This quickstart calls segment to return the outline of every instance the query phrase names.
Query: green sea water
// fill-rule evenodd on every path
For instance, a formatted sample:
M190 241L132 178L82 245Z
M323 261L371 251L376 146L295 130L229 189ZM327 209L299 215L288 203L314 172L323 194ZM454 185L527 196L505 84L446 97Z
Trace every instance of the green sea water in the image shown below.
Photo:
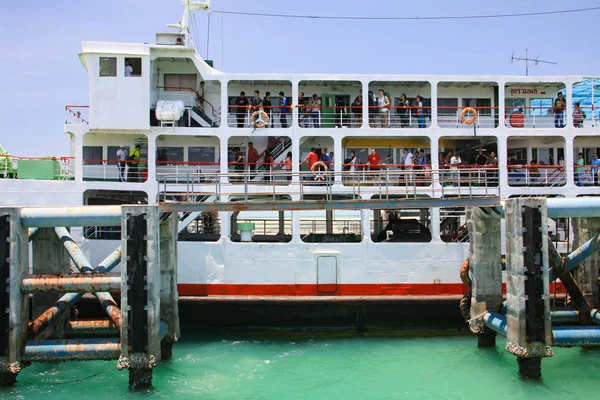
M357 337L306 339L263 339L237 337L187 336L175 346L173 359L160 365L154 372L154 388L133 392L127 389L128 372L116 370L115 362L79 362L35 364L21 371L16 387L0 390L0 399L136 399L141 398L211 399L345 399L551 399L598 398L598 377L600 373L600 350L555 348L555 356L542 362L543 380L538 382L524 381L519 378L516 359L504 350L505 341L499 337L496 348L482 350L476 348L476 339L471 336L412 338L363 338Z

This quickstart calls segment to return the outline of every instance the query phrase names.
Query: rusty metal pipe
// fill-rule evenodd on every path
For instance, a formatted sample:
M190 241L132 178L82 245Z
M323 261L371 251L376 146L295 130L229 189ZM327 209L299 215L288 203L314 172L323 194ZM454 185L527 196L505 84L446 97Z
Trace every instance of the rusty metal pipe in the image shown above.
M122 326L121 315L121 311L117 304L111 295L107 291L102 293L96 293L96 295L99 299L102 306L110 319L120 331Z
M35 237L39 231L39 228L29 228L28 231L28 240L31 241L35 239Z
M101 261L95 269L95 272L100 273L110 272L113 269L120 264L122 253L122 249L120 245L117 249L116 249L108 256L102 261Z
M57 317L74 305L77 301L83 297L83 293L69 293L62 296L58 301L35 320L32 324L32 331L34 335L38 335L42 338L46 338L51 336L54 330L54 322ZM122 255L121 246L99 263L98 268L103 266L106 268L104 272L109 272L119 264ZM115 309L110 312L106 311L115 324L120 327L121 318L120 311L117 313ZM96 297L102 302L105 293L95 293ZM115 303L113 298L113 303Z
M106 319L104 320L83 320L67 321L65 324L65 334L70 335L109 335L118 335L120 331L112 321Z
M90 263L86 256L85 256L68 231L65 227L56 227L55 232L63 245L69 256L74 263L77 268L81 271L87 272L91 272L92 268Z
M21 222L24 227L46 227L51 228L59 226L117 226L121 225L121 206L79 206L77 207L64 207L60 208L44 207L27 207L22 209L20 216Z
M25 277L21 284L21 292L26 293L74 292L81 293L111 291L117 292L121 290L121 277L117 274L75 274L71 275L65 274L33 274Z
M59 340L27 341L23 354L23 360L40 362L47 361L90 360L110 360L117 359L120 354L120 342L118 338L103 338L99 339Z

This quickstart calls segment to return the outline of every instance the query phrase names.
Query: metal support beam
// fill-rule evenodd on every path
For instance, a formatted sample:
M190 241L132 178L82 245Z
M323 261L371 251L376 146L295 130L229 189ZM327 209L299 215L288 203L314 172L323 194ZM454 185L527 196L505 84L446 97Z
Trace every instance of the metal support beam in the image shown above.
M121 349L121 355L117 367L122 368L129 368L129 387L148 386L152 384L152 370L161 358L160 341L160 307L161 273L159 257L160 242L159 213L157 206L123 206L122 231L122 246L125 257L121 267L122 271L122 279L121 304L122 308Z
M32 325L32 334L39 335L39 339L44 339L50 337L54 330L54 324L57 318L63 313L71 308L77 301L83 297L83 293L69 293L62 296L53 306L49 308L34 321ZM108 273L118 265L121 258L121 246L102 261L97 268L98 270L104 266L104 272ZM120 310L115 314L115 310L111 309L110 311L105 309L108 315L120 329ZM96 293L102 304L109 299L105 299L104 293ZM110 302L111 307L114 301Z
M71 227L76 226L121 226L121 206L80 206L78 207L49 208L35 207L22 208L20 216L21 222L24 227L42 227L51 228L63 226Z
M22 294L20 282L29 269L29 246L28 231L19 222L20 208L0 208L0 260L0 274L2 278L0 285L4 290L0 293L3 305L0 311L0 385L5 386L13 385L16 381L16 377L22 368L23 348L27 333L28 311L28 296Z
M88 360L113 360L118 358L120 345L118 338L105 338L101 339L58 340L31 341L27 341L25 347L23 360L30 361L45 362L49 361Z
M62 227L56 227L55 230L57 236L67 252L69 256L75 265L80 271L87 272L91 272L92 268L90 263L79 247L75 242L70 234L66 228Z
M114 335L118 336L119 331L113 322L107 319L102 320L79 320L67 321L65 325L65 334L72 337L80 337L88 335L94 335L110 336Z
M110 291L117 292L121 290L121 279L119 274L77 274L67 275L63 274L59 275L55 274L33 274L25 277L22 282L21 289L23 293L75 292L79 293L106 292Z

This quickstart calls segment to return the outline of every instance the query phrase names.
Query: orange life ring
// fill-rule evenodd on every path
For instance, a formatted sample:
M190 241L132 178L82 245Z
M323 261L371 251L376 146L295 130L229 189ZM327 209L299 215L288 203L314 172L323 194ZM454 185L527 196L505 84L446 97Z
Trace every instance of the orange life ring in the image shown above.
M514 113L510 115L509 120L510 126L516 128L524 128L524 115L521 113Z
M269 115L268 117L267 113L262 110L258 110L253 113L251 117L252 124L257 128L264 128L267 124L269 120ZM259 123L254 122L257 120L259 115L262 117L262 121Z
M461 121L465 124L470 125L475 123L477 119L477 111L473 108L471 107L467 107L462 110L461 115ZM467 118L466 115L468 114L472 114L472 118Z

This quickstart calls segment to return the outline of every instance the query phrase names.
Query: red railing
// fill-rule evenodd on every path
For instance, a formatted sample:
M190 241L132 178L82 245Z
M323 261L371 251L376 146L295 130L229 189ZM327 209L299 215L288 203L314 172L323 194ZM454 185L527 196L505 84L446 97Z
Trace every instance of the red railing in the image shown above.
M194 93L199 99L201 97L199 93L199 92L192 88L184 87L163 86L156 86L157 89L165 89L175 91L189 91L190 93ZM204 103L208 104L211 108L213 116L215 113L215 107L205 98L203 98Z
M67 116L67 123L72 124L76 122L85 124L89 124L89 121L84 118L84 113L89 113L89 106L67 105L66 104L65 109Z

